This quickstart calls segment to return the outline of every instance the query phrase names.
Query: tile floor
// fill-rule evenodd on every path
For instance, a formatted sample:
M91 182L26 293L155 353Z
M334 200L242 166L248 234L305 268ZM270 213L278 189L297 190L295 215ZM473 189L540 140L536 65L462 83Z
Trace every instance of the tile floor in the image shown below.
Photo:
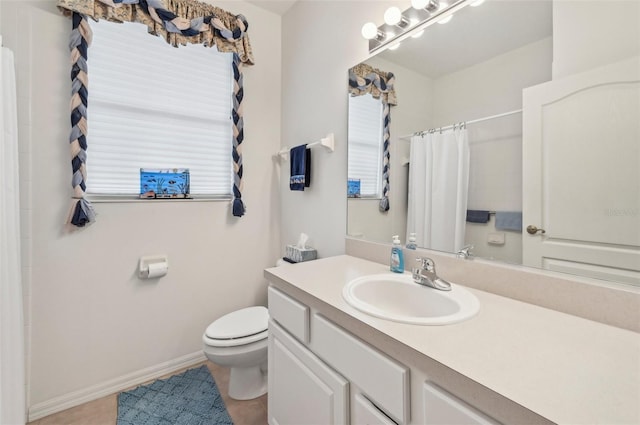
M28 425L115 425L117 416L117 394L113 394L40 419L29 423ZM229 375L229 370L208 361L205 363L211 372L222 395L228 411L235 425L267 425L267 394L256 399L245 401L241 401L230 399L227 394ZM173 373L173 374L182 373L182 370ZM196 365L189 368L200 366Z

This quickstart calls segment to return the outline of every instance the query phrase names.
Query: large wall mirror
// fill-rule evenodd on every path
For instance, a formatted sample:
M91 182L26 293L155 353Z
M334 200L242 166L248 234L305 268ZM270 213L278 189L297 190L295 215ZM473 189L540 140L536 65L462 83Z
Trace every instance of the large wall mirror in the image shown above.
M420 37L405 39L396 50L386 49L364 62L377 70L393 73L397 104L390 108L391 160L389 211L381 212L376 197L348 198L347 236L377 242L389 242L396 233L405 242L413 232L420 247L466 255L469 250L476 257L582 275L602 279L640 285L640 225L637 214L640 203L640 156L638 152L640 83L636 81L626 85L593 83L550 101L541 99L545 125L539 148L532 148L529 135L523 142L523 130L528 125L526 96L523 115L523 89L531 90L530 98L538 98L536 90L552 80L553 43L552 0L514 1L488 0L480 6L460 9L449 23L429 25ZM605 116L606 127L618 127L605 144L590 141L601 128L585 130L584 122L590 114ZM574 144L551 143L545 132L555 124L555 133ZM354 96L350 95L349 144L357 121L353 117ZM571 260L556 252L579 245ZM543 194L531 189L531 179L539 179ZM579 122L570 122L576 108L581 109ZM535 196L540 214L530 214ZM349 164L359 160L350 148ZM611 257L609 264L589 259ZM350 167L349 179L359 179ZM543 158L529 153L543 151Z

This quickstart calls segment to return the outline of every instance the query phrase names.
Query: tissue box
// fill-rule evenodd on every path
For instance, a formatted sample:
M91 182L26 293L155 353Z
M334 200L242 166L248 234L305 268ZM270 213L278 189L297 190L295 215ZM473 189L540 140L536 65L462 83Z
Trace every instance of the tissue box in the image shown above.
M317 251L312 248L308 248L301 249L296 246L292 245L286 245L285 250L285 257L286 257L296 262L301 262L306 261L313 260L317 258Z

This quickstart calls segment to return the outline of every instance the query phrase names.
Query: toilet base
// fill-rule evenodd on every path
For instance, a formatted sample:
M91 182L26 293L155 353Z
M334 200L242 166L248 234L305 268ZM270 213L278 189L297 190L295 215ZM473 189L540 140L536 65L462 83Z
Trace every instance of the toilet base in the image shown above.
M267 376L266 365L259 365L248 367L231 367L228 394L232 399L241 400L250 400L261 396L267 393Z

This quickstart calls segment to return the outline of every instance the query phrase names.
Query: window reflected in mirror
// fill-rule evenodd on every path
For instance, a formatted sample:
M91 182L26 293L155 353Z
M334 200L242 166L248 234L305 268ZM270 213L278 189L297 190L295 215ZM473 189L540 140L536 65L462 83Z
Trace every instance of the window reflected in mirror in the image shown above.
M348 150L348 198L380 198L381 194L383 126L383 106L381 100L373 98L371 94L356 96L349 96Z

